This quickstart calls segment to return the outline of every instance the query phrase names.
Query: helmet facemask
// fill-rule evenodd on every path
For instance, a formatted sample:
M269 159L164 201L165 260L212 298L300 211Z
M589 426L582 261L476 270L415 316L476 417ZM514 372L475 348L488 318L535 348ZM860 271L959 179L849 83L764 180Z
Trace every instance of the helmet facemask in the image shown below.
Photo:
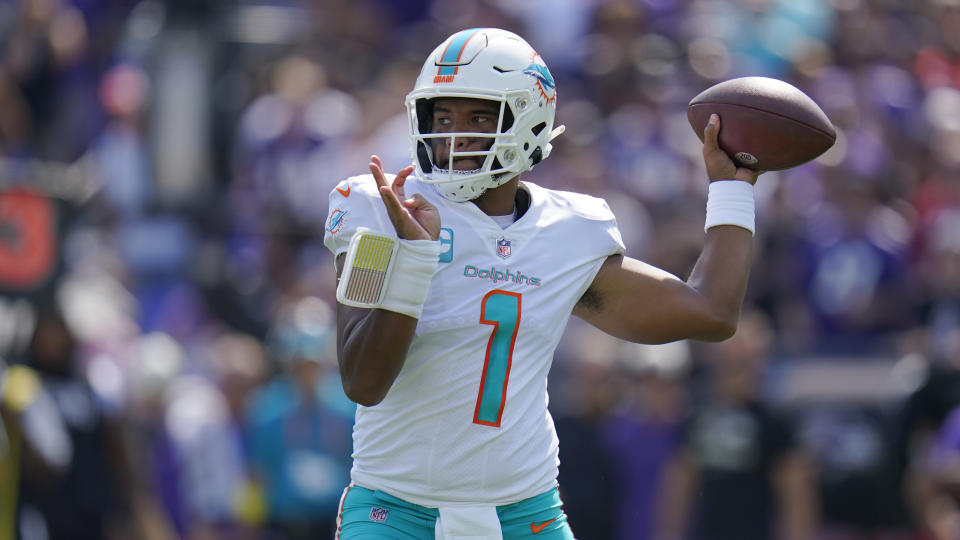
M498 104L497 125L496 131L491 133L475 132L448 132L432 133L433 105L437 99L461 97L477 99L476 95L460 96L445 95L438 98L418 98L415 104L416 116L411 119L411 123L416 122L417 130L411 129L416 149L416 166L424 179L436 184L446 198L460 202L475 199L487 189L499 186L511 180L524 170L520 146L512 132L514 113L502 98L489 100ZM479 167L469 170L457 169L454 165L455 160L469 157L477 158L480 163ZM469 145L470 149L458 150L457 140L462 138L487 140L487 145ZM448 144L449 152L443 163L437 161L434 150L434 144Z

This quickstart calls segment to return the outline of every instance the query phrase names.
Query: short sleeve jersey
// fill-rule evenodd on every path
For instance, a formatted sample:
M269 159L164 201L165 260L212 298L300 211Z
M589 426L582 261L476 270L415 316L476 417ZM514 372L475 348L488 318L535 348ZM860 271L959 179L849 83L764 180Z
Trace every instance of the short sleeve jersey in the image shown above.
M418 192L440 210L442 250L404 367L381 403L371 407L358 406L355 424L352 481L428 507L456 503L507 505L554 488L558 470L558 441L548 408L547 377L556 348L572 311L607 257L625 250L613 215L604 200L584 195L550 190L525 182L520 186L530 194L529 210L504 230L473 204L446 201L434 187L410 177L404 186L408 197ZM372 175L364 175L343 180L331 193L324 244L336 255L345 252L358 226L395 236Z

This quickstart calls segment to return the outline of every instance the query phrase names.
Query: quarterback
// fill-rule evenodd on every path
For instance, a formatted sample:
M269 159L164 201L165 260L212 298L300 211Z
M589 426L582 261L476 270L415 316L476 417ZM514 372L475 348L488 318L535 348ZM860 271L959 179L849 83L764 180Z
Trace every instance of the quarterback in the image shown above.
M703 155L710 182L703 251L687 281L623 255L624 246L613 214L603 199L548 189L520 179L520 175L551 155L551 140L564 131L554 125L557 86L542 58L519 36L499 29L477 28L454 33L430 54L407 100L413 164L389 176L376 156L371 157L370 174L345 179L332 191L324 244L337 256L337 341L340 372L346 394L357 403L351 482L341 499L337 536L343 539L573 539L558 493L558 441L548 407L547 379L554 353L571 313L617 337L635 342L660 343L689 338L713 341L727 339L736 329L751 260L756 172L737 167L716 143L721 121L714 115L706 129Z

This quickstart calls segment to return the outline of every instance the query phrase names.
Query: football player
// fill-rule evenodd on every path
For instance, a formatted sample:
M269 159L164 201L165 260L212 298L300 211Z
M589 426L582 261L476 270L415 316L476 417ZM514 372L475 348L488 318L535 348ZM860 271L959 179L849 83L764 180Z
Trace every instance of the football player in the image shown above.
M626 256L614 216L603 199L545 188L519 178L551 154L551 140L564 130L555 126L556 84L541 56L521 37L500 29L476 28L454 33L431 53L406 101L413 164L390 176L377 157L371 157L370 174L344 180L331 192L325 244L335 254L338 273L337 345L342 381L347 395L357 403L352 479L340 503L339 539L432 538L573 539L558 493L558 441L548 408L547 375L569 315L574 314L610 334L633 342L660 343L688 338L711 341L727 339L735 331L751 262L756 172L737 167L718 146L719 118L713 117L705 131L703 154L710 181L704 250L687 281Z

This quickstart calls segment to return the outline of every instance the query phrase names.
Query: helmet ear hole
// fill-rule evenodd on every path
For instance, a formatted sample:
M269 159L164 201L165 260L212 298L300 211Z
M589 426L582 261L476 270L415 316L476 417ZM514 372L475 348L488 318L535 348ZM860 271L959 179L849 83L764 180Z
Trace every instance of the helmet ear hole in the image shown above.
M530 157L531 161L531 166L534 166L543 160L543 155L541 147L537 147L533 152Z
M539 135L546 126L546 122L541 122L531 128L531 131L535 136Z

